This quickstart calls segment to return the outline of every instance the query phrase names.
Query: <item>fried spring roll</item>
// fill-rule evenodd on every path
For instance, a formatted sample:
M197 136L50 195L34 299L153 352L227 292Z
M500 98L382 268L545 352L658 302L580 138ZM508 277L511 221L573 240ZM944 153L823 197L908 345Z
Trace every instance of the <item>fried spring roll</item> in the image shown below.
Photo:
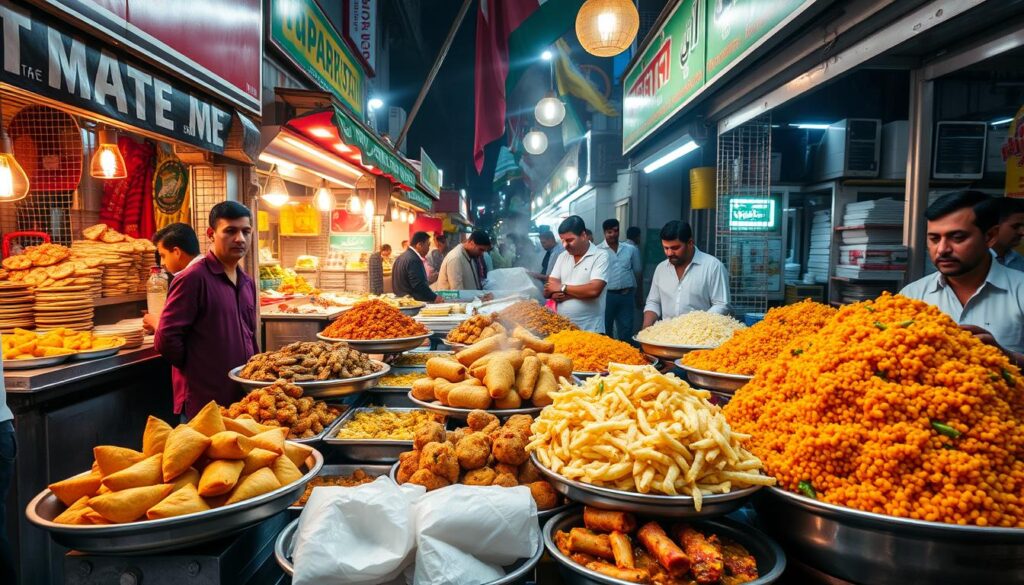
M614 560L614 554L608 536L603 534L597 534L585 528L575 527L570 530L568 544L571 551L581 553L587 554L611 560Z
M647 570L631 568L621 568L601 561L597 561L586 564L587 568L614 578L635 583L648 583L650 576Z
M727 543L722 545L723 560L728 573L735 579L741 579L735 582L743 583L759 578L756 561L752 555L741 545L734 543Z
M502 345L506 338L499 336L493 336L484 340L478 342L455 354L456 360L464 366L468 366L478 359L490 353L498 351L502 349Z
M503 398L509 394L515 382L515 370L509 361L501 358L496 358L489 361L485 369L484 383L487 388L491 398L498 399Z
M687 525L677 527L677 538L691 563L690 571L698 583L716 583L720 581L723 574L724 562L721 548L716 537L707 538L701 533Z
M625 569L631 569L635 568L635 561L629 536L621 532L616 531L609 534L609 539L613 554L616 566Z
M615 532L630 533L636 529L636 520L634 515L630 513L624 512L604 510L587 506L584 509L584 523L586 527L592 530L600 532Z
M637 538L654 558L673 576L680 576L688 572L690 567L690 560L674 541L669 538L663 529L657 522L651 521L640 528L637 533Z
M465 379L467 372L466 366L453 360L437 357L429 359L426 363L426 372L428 377L435 378L442 378L454 383L460 382Z

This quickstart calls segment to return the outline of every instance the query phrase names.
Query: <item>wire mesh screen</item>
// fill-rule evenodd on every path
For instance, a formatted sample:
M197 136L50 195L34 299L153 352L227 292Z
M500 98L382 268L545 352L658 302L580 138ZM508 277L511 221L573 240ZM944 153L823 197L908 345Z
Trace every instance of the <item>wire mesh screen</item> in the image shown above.
M750 221L732 221L734 211L731 204L743 202L744 210L771 209L770 181L771 131L771 116L768 112L718 137L716 248L716 254L726 265L728 271L731 301L735 314L767 311L770 253L768 236L764 233L750 231Z
M226 183L226 168L216 166L191 166L190 174L192 201L191 209L192 213L191 223L199 234L204 233L209 220L209 213L213 206L226 199L227 190ZM202 255L207 252L209 242L207 237L199 237Z

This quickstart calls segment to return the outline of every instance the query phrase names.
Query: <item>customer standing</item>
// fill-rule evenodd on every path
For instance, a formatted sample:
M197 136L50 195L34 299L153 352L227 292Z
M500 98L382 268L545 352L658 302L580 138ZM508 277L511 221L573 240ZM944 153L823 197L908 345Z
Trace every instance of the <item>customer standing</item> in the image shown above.
M622 341L630 341L633 334L634 318L634 294L641 277L642 266L638 249L630 243L619 241L620 225L618 219L608 219L603 222L604 241L597 247L608 253L608 277L605 320L605 332L609 336Z
M583 330L605 333L605 291L607 282L608 255L584 237L585 223L579 216L570 216L560 224L558 231L565 250L558 258L544 289L544 295L558 302L558 312Z
M425 302L443 302L442 298L435 294L429 287L426 268L426 255L429 250L430 238L426 232L418 231L413 234L409 247L395 260L392 270L393 293L398 296L410 296L417 300Z
M437 290L482 290L483 284L474 264L475 260L491 249L492 243L488 234L481 230L476 230L469 237L465 243L458 245L449 252L440 266L439 275L436 285Z
M384 294L384 263L390 256L391 252L391 248L390 244L382 244L379 251L372 253L367 260L369 287L371 294L379 295Z
M177 222L168 225L156 232L152 239L157 248L161 265L170 275L170 281L187 268L197 263L202 259L198 237L195 231L188 224ZM147 331L154 332L159 325L159 316L147 312L143 317L143 323Z
M644 310L643 328L648 327L659 319L667 319L694 311L707 311L726 315L730 314L728 281L725 267L718 259L699 250L693 240L692 229L688 223L676 220L668 222L662 229L660 235L666 260L658 265L653 275L651 288Z
M554 267L556 261L564 250L560 242L547 226L541 226L539 234L539 241L544 252L540 265L540 272L531 272L530 275L543 283L546 283Z
M243 364L259 350L256 335L256 288L252 278L238 265L247 254L252 236L252 215L250 210L238 202L226 201L217 204L210 211L207 235L210 241L209 251L198 263L181 273L171 284L155 338L155 349L171 363L175 413L191 418L211 399L221 404L229 404L241 395L241 387L228 377L228 370Z
M16 454L17 450L15 432L13 424L13 413L7 405L2 364L0 364L0 583L17 583L12 547L7 531L6 505L8 493L13 479Z
M437 281L442 263L449 251L447 239L443 233L439 232L434 234L433 238L435 247L431 249L427 256L427 261L431 269L429 277L429 283L432 284Z

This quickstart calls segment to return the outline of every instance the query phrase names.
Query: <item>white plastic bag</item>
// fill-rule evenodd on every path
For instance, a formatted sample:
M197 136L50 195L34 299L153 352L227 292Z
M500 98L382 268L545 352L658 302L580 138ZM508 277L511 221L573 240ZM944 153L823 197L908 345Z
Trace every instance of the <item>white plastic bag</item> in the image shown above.
M517 267L516 268L496 269L488 272L486 281L483 290L493 292L496 296L508 296L517 294L524 295L539 301L543 300L542 290L536 280L529 275L525 268Z

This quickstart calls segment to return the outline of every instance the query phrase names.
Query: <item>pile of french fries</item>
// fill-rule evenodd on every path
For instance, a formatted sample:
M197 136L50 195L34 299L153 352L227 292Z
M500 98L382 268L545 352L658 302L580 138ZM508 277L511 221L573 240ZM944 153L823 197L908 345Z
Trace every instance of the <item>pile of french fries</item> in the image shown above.
M741 445L750 436L731 430L719 407L709 402L710 392L694 389L674 375L663 375L651 366L632 366L612 364L608 376L590 378L579 387L562 380L560 391L552 393L552 404L543 410L532 426L533 435L527 449L534 451L544 466L566 478L594 485L631 492L691 496L699 512L704 496L757 485L775 485L775 478L761 474L762 462Z

